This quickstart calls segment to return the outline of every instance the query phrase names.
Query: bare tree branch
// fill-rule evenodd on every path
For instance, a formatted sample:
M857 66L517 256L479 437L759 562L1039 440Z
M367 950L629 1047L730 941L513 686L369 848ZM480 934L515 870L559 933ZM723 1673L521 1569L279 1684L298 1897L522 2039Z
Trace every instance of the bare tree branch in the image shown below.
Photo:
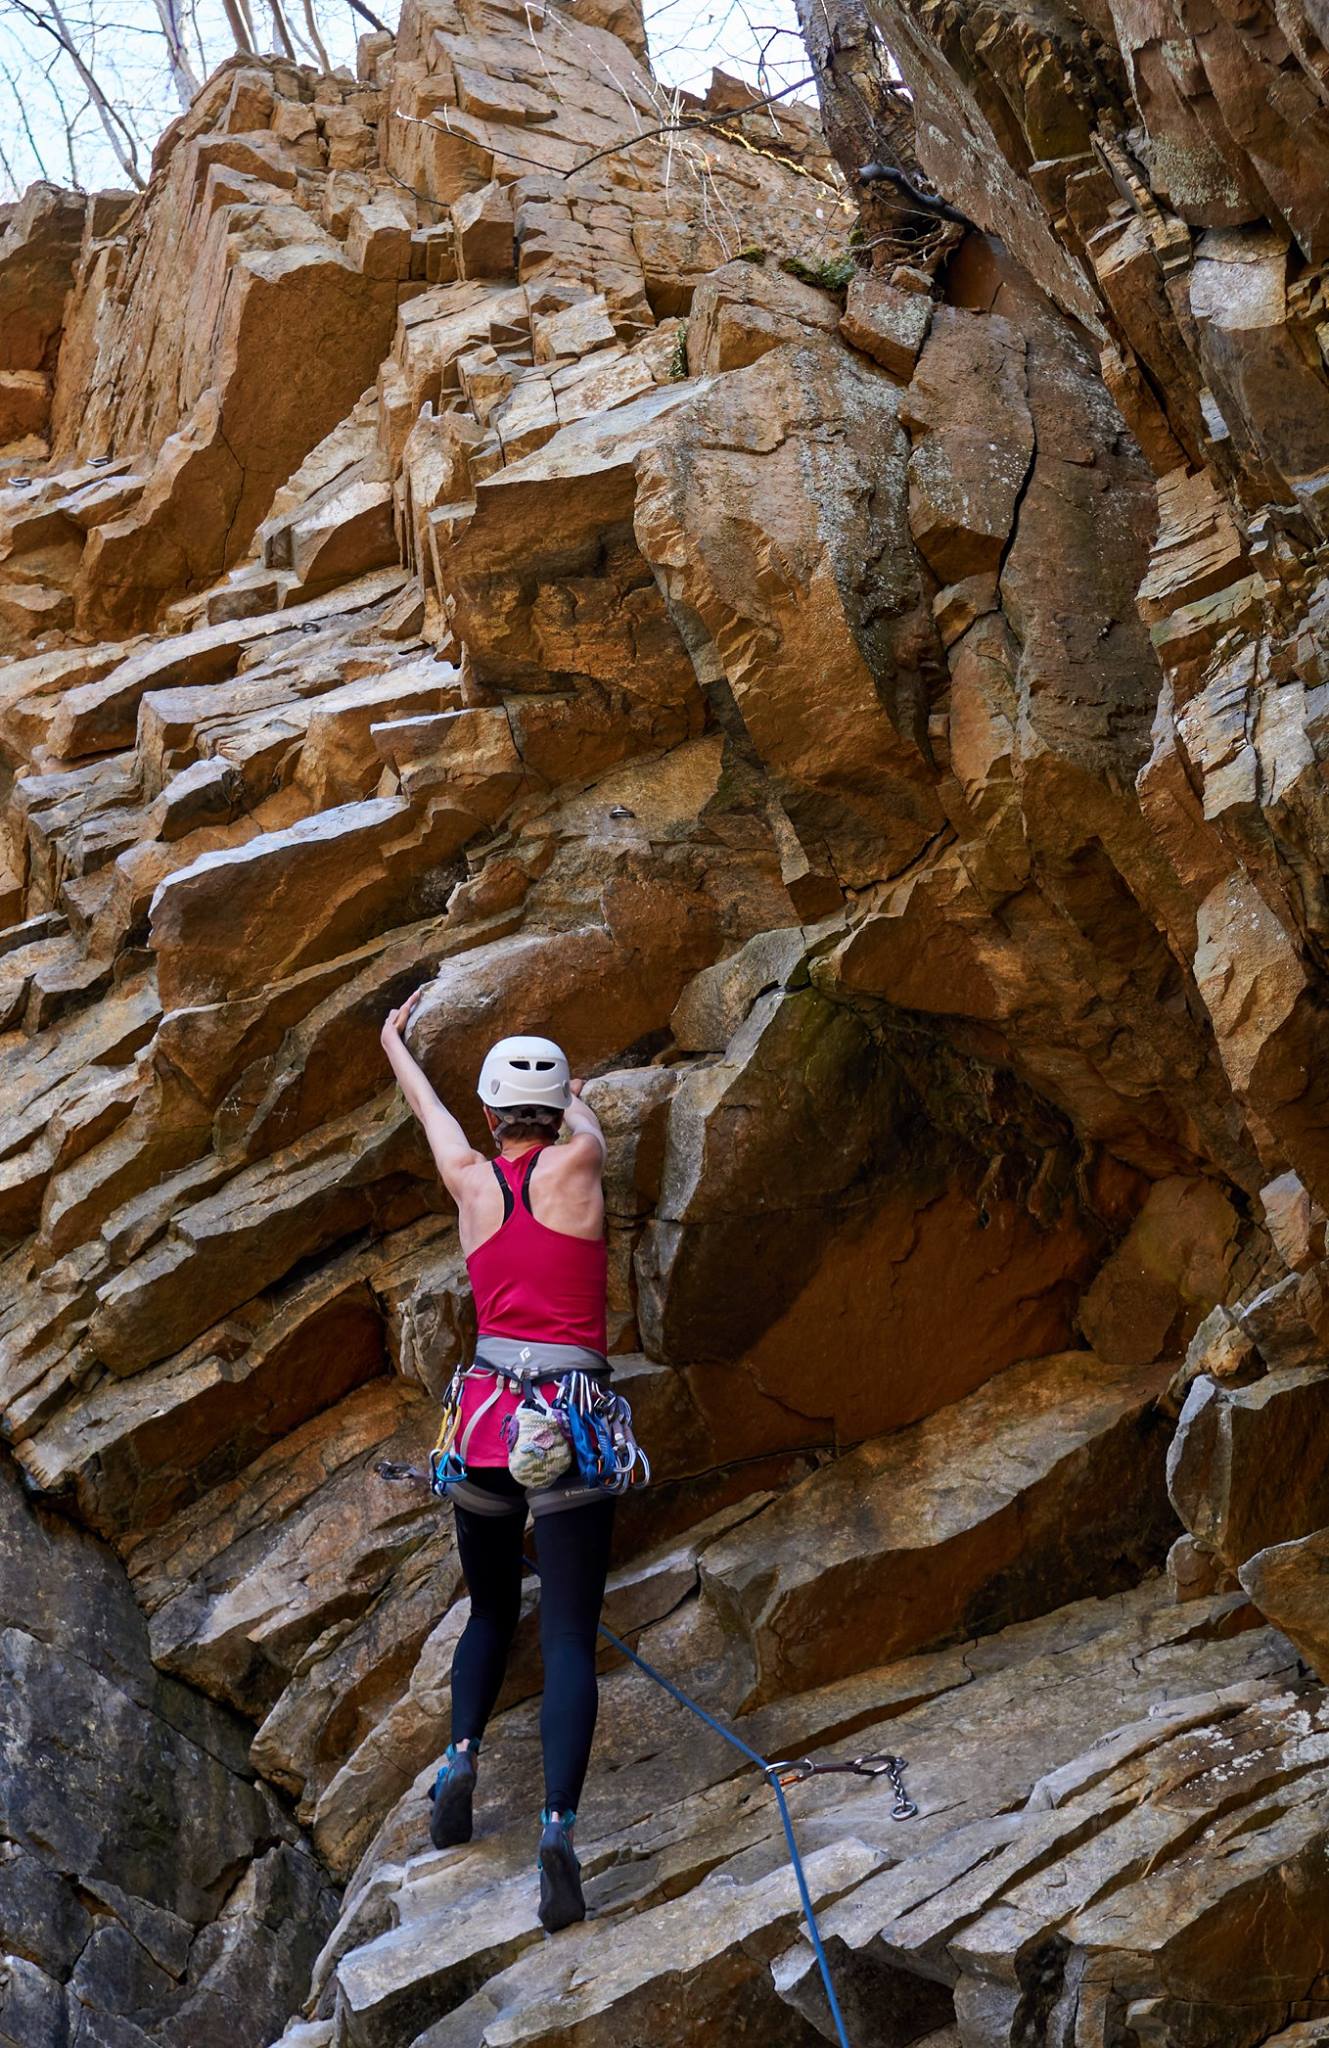
M197 0L187 0L187 12L189 25L198 54L199 70L206 75L208 62L199 21Z
M386 24L365 5L362 0L347 0L351 10L370 23L375 30L384 33L391 33Z
M49 16L27 0L8 0L8 4L34 25L40 28L58 42L75 69L98 115L113 151L124 173L139 190L143 189L145 182L137 167L137 139L107 98L69 30L58 0L45 0Z
M149 147L176 111L191 105L206 78L234 51L249 59L266 51L330 75L349 61L357 34L391 31L370 0L353 0L349 16L332 0L0 0L0 68L0 103L11 93L14 111L0 118L7 154L0 168L0 199L38 175L81 187L109 183L144 185Z
M183 30L176 0L155 0L156 10L166 43L173 86L182 109L187 109L199 88L200 82L191 65L185 49Z
M43 179L49 181L49 175L46 164L30 123L25 97L9 68L5 65L4 74L12 92L26 138ZM13 186L17 193L22 187L16 179Z
M252 21L243 0L223 0L223 7L237 50L243 54L255 55L256 49Z
M810 73L773 94L749 102L740 108L732 108L707 116L684 116L641 131L596 151L561 175L565 178L576 175L595 162L659 135L672 134L698 129L722 129L724 125L761 108L773 104L814 81Z
M59 112L64 132L71 184L77 189L82 189L78 168L75 144L75 124L80 115L85 112L89 103L86 98L78 114L71 118L66 107L63 94L53 76L50 81L55 102Z
M271 14L280 53L292 61L296 61L295 47L282 10L280 0L268 0L269 10Z
M320 66L325 73L331 73L334 67L319 31L312 0L303 0L303 9L308 40L316 54Z

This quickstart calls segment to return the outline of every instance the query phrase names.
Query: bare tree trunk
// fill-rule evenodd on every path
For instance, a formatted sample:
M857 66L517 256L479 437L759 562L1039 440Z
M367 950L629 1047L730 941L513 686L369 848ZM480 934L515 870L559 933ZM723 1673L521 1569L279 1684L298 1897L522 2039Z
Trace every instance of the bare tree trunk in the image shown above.
M279 0L268 0L276 35L281 53L292 61L296 61L296 53L292 37L285 20Z
M839 163L859 205L862 239L875 254L894 243L902 221L899 196L886 181L859 183L861 167L884 164L918 178L913 142L913 111L906 91L890 74L887 54L867 13L864 0L795 0L797 15L816 79L823 128L831 153Z
M255 44L252 21L243 5L243 0L223 0L223 8L238 52L249 55L255 54Z
M303 0L303 9L308 39L316 53L318 61L323 71L330 74L333 67L319 31L312 0Z
M177 97L182 108L187 110L199 87L199 80L190 63L184 46L183 26L178 13L177 0L154 0L166 43L171 74Z

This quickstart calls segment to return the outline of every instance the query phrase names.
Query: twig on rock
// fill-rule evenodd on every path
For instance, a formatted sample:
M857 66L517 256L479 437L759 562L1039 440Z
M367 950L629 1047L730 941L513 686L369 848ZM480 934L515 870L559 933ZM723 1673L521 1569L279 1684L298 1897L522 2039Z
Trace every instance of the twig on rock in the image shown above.
M728 109L709 116L683 117L663 123L599 149L561 175L565 178L575 175L596 162L653 137L699 129L718 129L728 122L785 98L799 89L815 82L810 73L778 92L753 101L738 109Z

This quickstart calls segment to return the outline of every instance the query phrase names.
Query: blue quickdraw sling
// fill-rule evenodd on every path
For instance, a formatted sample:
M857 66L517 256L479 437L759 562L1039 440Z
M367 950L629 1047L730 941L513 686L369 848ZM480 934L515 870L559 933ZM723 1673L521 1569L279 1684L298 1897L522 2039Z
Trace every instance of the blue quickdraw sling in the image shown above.
M587 1373L571 1373L560 1397L581 1481L613 1494L625 1493L632 1485L650 1483L650 1461L635 1440L630 1406L624 1397L597 1383Z

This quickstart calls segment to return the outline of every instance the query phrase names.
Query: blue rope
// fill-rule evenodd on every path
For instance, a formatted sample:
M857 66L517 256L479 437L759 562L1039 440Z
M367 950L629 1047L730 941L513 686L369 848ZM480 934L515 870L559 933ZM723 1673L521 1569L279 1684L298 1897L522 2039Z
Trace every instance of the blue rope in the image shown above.
M625 1657L670 1696L759 1769L775 1795L808 1932L826 1994L839 2048L851 2048L829 1967L783 1787L777 1773L777 1768L731 1729L705 1709L600 1621L599 1633ZM527 1555L521 1562L538 1579L539 1566ZM396 1476L396 1472L380 1466L383 1476ZM901 1817L917 1810L910 1805Z
M851 2048L833 1983L783 1788L773 1765L724 1723L716 1718L600 1622L599 1631L610 1643L662 1689L760 1769L775 1794L808 1931L828 2001L840 2048Z
M759 1770L774 1794L784 1829L784 1837L789 1846L789 1860L794 1868L794 1877L803 1906L803 1917L806 1921L822 1982L826 1987L826 2000L835 2024L835 2037L841 2048L851 2048L849 2037L844 2028L844 2021L831 1979L831 1967L826 1959L816 1915L812 1908L812 1896L794 1835L794 1824L789 1815L789 1807L784 1795L784 1787L775 1773L775 1766L722 1721L718 1721L677 1685L627 1646L622 1637L600 1622L600 1634L617 1650L665 1692L720 1736ZM522 1564L539 1579L540 1568L531 1557L523 1557Z

